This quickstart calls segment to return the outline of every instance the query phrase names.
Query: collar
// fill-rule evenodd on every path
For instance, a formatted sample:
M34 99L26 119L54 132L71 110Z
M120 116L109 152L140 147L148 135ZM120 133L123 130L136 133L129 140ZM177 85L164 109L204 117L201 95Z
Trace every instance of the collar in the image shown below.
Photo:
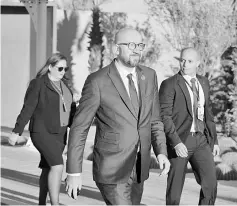
M191 79L194 78L196 79L197 82L197 78L196 75L193 77L192 77L188 75L182 75L186 81L191 82Z
M137 78L136 77L136 68L135 66L132 70L132 72L128 72L125 66L122 65L117 62L117 60L115 60L115 65L118 70L119 74L124 77L128 77L126 76L131 73L133 77Z

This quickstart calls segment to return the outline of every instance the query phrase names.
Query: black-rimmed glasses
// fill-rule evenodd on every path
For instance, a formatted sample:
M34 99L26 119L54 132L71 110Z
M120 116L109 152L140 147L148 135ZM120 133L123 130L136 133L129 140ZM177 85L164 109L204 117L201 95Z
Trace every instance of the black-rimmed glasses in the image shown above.
M69 69L69 67L60 67L54 66L57 67L59 72L61 72L63 69L66 73Z
M120 43L116 45L125 45L129 48L127 49L133 50L137 48L138 48L139 51L143 51L145 48L145 44L143 43L139 43L137 44L133 42L129 42L131 43Z

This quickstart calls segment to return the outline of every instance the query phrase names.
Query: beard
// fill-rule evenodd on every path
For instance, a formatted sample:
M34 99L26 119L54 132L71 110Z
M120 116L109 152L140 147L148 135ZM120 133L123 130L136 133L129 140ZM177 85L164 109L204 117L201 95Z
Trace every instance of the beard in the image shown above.
M130 55L128 60L127 63L130 67L135 67L139 64L141 56L137 54L136 55L132 54L134 55Z

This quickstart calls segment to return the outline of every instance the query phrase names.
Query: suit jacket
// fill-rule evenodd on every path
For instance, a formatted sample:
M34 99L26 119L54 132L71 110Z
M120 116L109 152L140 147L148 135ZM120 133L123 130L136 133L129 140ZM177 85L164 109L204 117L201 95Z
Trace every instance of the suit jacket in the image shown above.
M186 84L184 79L180 73L179 73L163 81L160 87L159 94L161 113L162 118L167 139L167 143L169 150L174 148L178 143L182 142L184 143L186 139L189 134L193 120L192 111L191 98ZM197 79L198 79L201 85L204 92L205 99L204 110L204 127L205 125L204 134L206 135L209 145L213 149L214 144L218 144L215 125L212 112L209 92L210 90L209 82L207 78L203 76L197 75Z
M149 68L141 66L137 67L138 80L141 103L140 114L138 118L134 111L128 93L113 61L110 65L88 76L85 82L81 97L69 134L69 143L67 163L67 173L81 173L82 169L83 153L89 128L94 117L96 117L97 123L96 133L94 142L93 159L93 179L97 182L110 184L123 183L127 182L134 166L137 153L139 139L141 146L141 182L148 178L150 161L150 156L151 144L156 155L162 153L167 155L165 135L163 131L163 124L160 117L158 95L157 79L155 71Z
M30 83L25 95L23 108L17 118L14 130L12 131L21 135L23 131L26 124L30 121L29 128L29 132L38 132L47 131L50 133L59 133L61 128L60 121L59 95L55 90L51 84L47 74L39 78L33 79ZM71 119L74 111L75 113L75 106L76 105L72 104L71 113Z

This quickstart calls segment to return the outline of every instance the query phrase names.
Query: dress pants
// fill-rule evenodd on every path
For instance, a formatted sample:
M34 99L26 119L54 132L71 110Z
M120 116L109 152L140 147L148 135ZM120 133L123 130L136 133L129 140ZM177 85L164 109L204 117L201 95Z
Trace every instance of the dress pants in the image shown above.
M107 205L140 205L141 200L143 191L143 188L144 182L140 183L139 178L139 173L140 175L138 168L140 168L139 163L140 165L140 156L139 158L140 153L138 153L137 159L130 176L127 182L126 183L114 184L105 184L96 182L96 184L99 189L106 204Z
M186 158L177 157L173 149L173 154L169 154L170 164L171 162L171 168L168 174L167 186L166 195L166 205L179 205L182 191L185 179L186 169L188 161L190 162L193 171L197 182L201 187L199 199L199 205L214 205L216 197L217 191L217 183L215 166L213 154L205 136L199 132L194 134L190 133L185 143L188 150L188 157Z

